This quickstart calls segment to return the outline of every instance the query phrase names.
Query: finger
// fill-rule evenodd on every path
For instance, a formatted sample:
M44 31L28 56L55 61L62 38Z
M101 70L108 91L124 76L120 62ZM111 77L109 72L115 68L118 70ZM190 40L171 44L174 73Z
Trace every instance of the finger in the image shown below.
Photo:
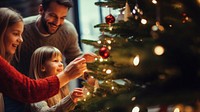
M85 60L85 58L81 57L77 57L79 58L76 58L72 61L77 62L81 60Z
M75 60L75 64L86 64L86 59L84 58L79 59Z

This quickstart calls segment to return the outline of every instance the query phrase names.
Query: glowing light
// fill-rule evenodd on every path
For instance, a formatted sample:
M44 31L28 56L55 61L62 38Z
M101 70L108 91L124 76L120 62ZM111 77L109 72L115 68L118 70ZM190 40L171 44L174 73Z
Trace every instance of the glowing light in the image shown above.
M143 24L147 24L147 20L145 19L141 19L141 23Z
M104 72L107 70L104 68L103 71Z
M158 29L159 28L155 25L152 26L152 31L157 31Z
M112 47L110 46L108 46L108 48L110 51Z
M99 61L102 62L103 62L103 58L100 58Z
M169 25L169 27L172 27L172 25Z
M111 26L109 26L109 30L112 31L113 27Z
M132 112L139 112L140 108L136 106L132 109Z
M87 95L90 95L90 92L87 92Z
M112 86L111 89L114 90L114 86Z
M98 44L102 44L101 43L100 39L99 41L97 41Z
M136 10L134 8L132 11L133 14L136 14Z
M139 60L139 55L135 55L137 56L133 59L133 63L136 67L139 63L140 59Z
M162 55L164 52L164 48L161 46L156 46L154 49L154 53L157 55Z
M179 108L175 108L174 111L175 112L180 112L180 109Z
M156 0L152 0L153 5L154 4L157 4L157 1Z
M200 6L200 0L197 0L198 5Z
M110 44L113 42L111 40L107 40L107 43Z
M112 70L108 69L106 71L107 74L111 74L112 72Z
M131 101L134 101L136 98L137 97L132 97Z

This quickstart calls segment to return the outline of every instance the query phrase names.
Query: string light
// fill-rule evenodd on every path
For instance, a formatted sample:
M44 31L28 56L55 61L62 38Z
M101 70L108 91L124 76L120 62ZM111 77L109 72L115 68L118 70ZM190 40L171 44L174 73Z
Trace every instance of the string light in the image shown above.
M175 112L180 112L180 109L179 108L175 108L174 111Z
M157 4L157 1L156 0L152 0L153 5L154 4Z
M143 24L147 24L147 20L145 19L141 19L141 23Z
M138 65L140 61L139 56L140 55L136 55L133 60L133 64L136 66Z
M108 69L106 70L106 74L111 74L112 72L112 70Z
M107 40L107 43L110 44L113 42L111 40Z
M157 55L162 55L164 52L164 48L161 46L159 45L154 48L154 53Z
M99 41L96 42L99 44L103 43L99 40Z
M132 112L139 112L140 108L137 106L135 106L132 110Z

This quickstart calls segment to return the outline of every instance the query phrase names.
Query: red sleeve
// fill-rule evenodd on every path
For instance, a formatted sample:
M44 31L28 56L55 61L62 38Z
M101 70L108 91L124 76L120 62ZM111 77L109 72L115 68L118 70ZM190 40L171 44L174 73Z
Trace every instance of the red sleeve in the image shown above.
M24 75L19 72L4 59L0 56L0 92L4 93L3 94L22 102L31 103L41 101L53 96L54 95L58 93L59 89L59 81L57 77L58 76L53 76L43 79L37 80L31 79L28 77Z

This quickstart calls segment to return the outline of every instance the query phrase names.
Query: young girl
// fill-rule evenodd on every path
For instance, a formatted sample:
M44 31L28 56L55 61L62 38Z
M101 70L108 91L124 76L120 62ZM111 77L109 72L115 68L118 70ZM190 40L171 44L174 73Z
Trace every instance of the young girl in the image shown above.
M63 71L62 54L58 49L52 46L42 46L44 47L40 47L35 50L31 58L29 75L30 74L34 74L34 76L29 76L37 79L39 79L51 76L59 73L62 71ZM74 109L77 99L83 96L83 93L82 88L76 88L73 92L69 94L68 87L66 86L68 85L64 86L60 89L59 93L52 97L44 101L39 102L31 104L31 108L32 112L67 112Z
M56 76L51 76L47 78L39 80L33 80L20 73L13 67L9 64L15 52L17 47L23 42L21 35L23 31L24 26L23 21L21 15L12 9L1 7L0 10L0 112L9 111L9 112L13 112L17 111L17 107L12 105L14 107L13 111L10 111L6 108L5 110L4 106L8 107L12 107L9 103L4 105L5 97L3 99L3 96L14 99L17 101L21 101L20 102L22 106L22 103L28 103L37 102L45 99L51 97L57 93L58 93L59 87L61 87L67 83L71 80L81 76L84 72L86 69L86 60L83 58L78 58L74 60L69 64L65 68L63 72L61 72ZM40 95L38 95L38 90L40 93Z

